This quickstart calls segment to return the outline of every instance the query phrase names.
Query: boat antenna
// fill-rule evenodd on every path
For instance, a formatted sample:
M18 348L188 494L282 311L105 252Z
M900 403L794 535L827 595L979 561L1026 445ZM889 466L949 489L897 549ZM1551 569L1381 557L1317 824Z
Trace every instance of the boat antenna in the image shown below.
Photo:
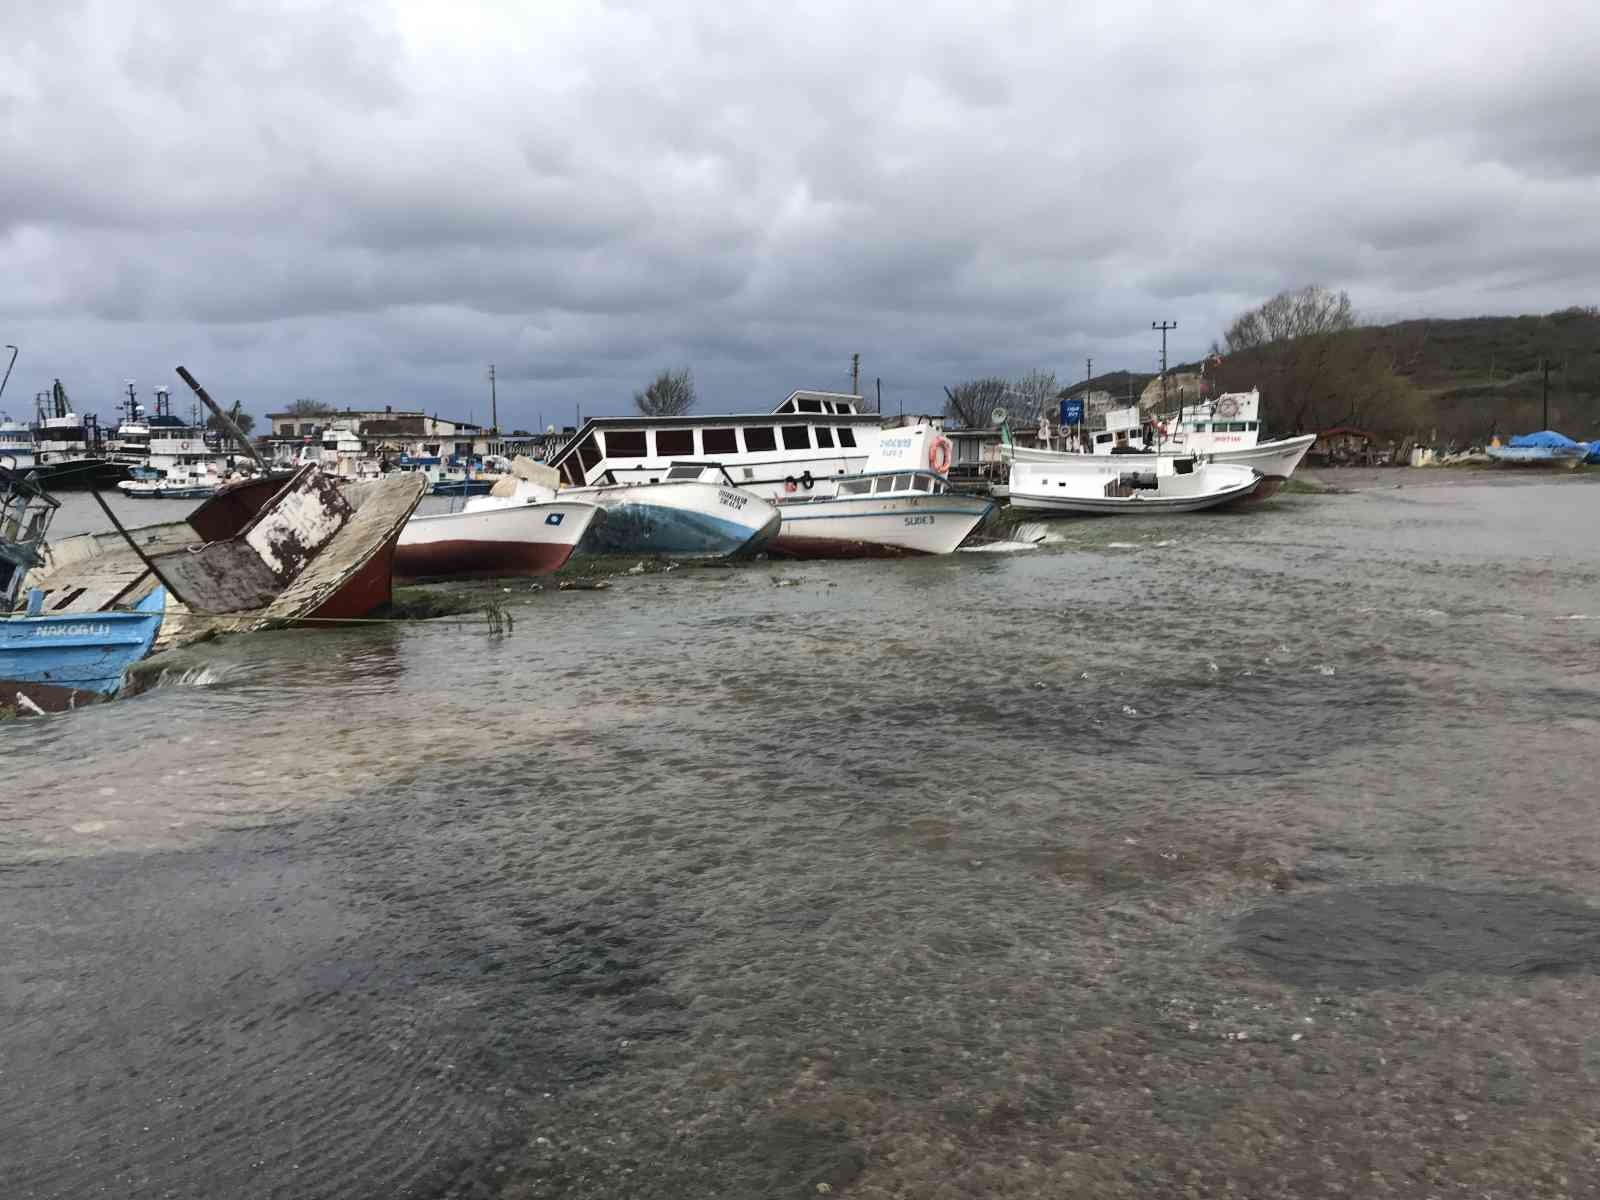
M0 396L3 396L5 385L8 380L17 357L18 349L15 345L6 344L4 348L11 350L11 357L5 372L4 378L0 380Z

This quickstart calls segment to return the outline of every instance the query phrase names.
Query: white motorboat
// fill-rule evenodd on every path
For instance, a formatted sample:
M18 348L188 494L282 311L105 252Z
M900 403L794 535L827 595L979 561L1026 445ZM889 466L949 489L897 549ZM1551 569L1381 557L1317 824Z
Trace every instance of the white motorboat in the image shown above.
M551 573L563 567L595 519L604 519L600 507L592 503L493 495L470 498L460 512L413 516L402 531L395 551L394 576L404 580L533 576Z
M1249 497L1259 483L1260 475L1251 468L1170 455L1128 456L1066 455L1063 461L1044 463L1013 463L1009 473L1009 501L1014 507L1069 514L1184 513L1214 508Z
M597 486L560 489L559 498L591 502L603 508L607 519L592 526L583 548L584 553L647 554L675 557L723 558L759 553L779 530L781 517L775 504L750 491L736 487L720 464L678 463L668 468L659 483L621 483L608 473Z
M1137 406L1106 413L1105 427L1090 434L1089 454L1114 455L1147 470L1157 454L1181 457L1204 456L1214 463L1252 468L1261 477L1249 500L1262 500L1276 493L1288 481L1316 439L1314 434L1260 442L1259 390L1244 393L1228 393L1181 411L1176 419L1142 419ZM1009 461L1021 463L1058 462L1083 458L1084 451L1035 447L1011 446L1003 451Z
M989 499L952 492L945 476L951 462L951 443L928 424L883 430L862 474L820 482L809 492L796 488L776 501L783 523L767 548L772 554L793 557L880 557L953 553L995 507Z

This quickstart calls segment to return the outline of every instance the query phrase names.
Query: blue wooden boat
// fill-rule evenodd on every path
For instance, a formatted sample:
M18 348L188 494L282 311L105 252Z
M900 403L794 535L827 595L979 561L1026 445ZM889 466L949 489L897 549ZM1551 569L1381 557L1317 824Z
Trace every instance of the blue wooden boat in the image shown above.
M167 592L159 585L128 610L109 610L91 613L49 613L34 605L35 610L0 618L0 704L60 711L88 701L114 696L121 688L128 669L150 652L161 627Z
M0 468L0 707L58 711L117 693L130 666L149 653L161 626L166 597L166 588L157 586L131 607L107 607L102 611L50 612L43 589L31 588L24 610L13 613L28 573L44 562L45 538L58 504L32 475Z

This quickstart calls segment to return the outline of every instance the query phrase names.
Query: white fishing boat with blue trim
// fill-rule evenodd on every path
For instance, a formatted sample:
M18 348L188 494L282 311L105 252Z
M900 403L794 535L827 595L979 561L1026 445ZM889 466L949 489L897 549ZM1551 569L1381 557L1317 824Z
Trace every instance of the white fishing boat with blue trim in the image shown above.
M838 479L819 480L810 492L795 488L776 501L783 522L767 549L775 556L814 558L886 557L952 554L995 509L989 499L953 492L946 478L952 458L951 442L929 424L882 430L864 471Z

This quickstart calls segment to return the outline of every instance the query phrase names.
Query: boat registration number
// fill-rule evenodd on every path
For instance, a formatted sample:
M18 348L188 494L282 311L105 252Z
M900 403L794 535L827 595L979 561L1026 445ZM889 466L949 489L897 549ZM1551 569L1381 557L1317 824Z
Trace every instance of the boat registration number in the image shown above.
M33 635L37 638L63 638L89 636L102 637L109 636L111 632L110 624L100 624L48 625L39 627Z
M904 525L909 526L920 526L924 525L931 526L935 524L935 517L931 515L913 515L904 517Z
M744 508L748 498L726 490L719 490L719 500L722 505L738 510Z

